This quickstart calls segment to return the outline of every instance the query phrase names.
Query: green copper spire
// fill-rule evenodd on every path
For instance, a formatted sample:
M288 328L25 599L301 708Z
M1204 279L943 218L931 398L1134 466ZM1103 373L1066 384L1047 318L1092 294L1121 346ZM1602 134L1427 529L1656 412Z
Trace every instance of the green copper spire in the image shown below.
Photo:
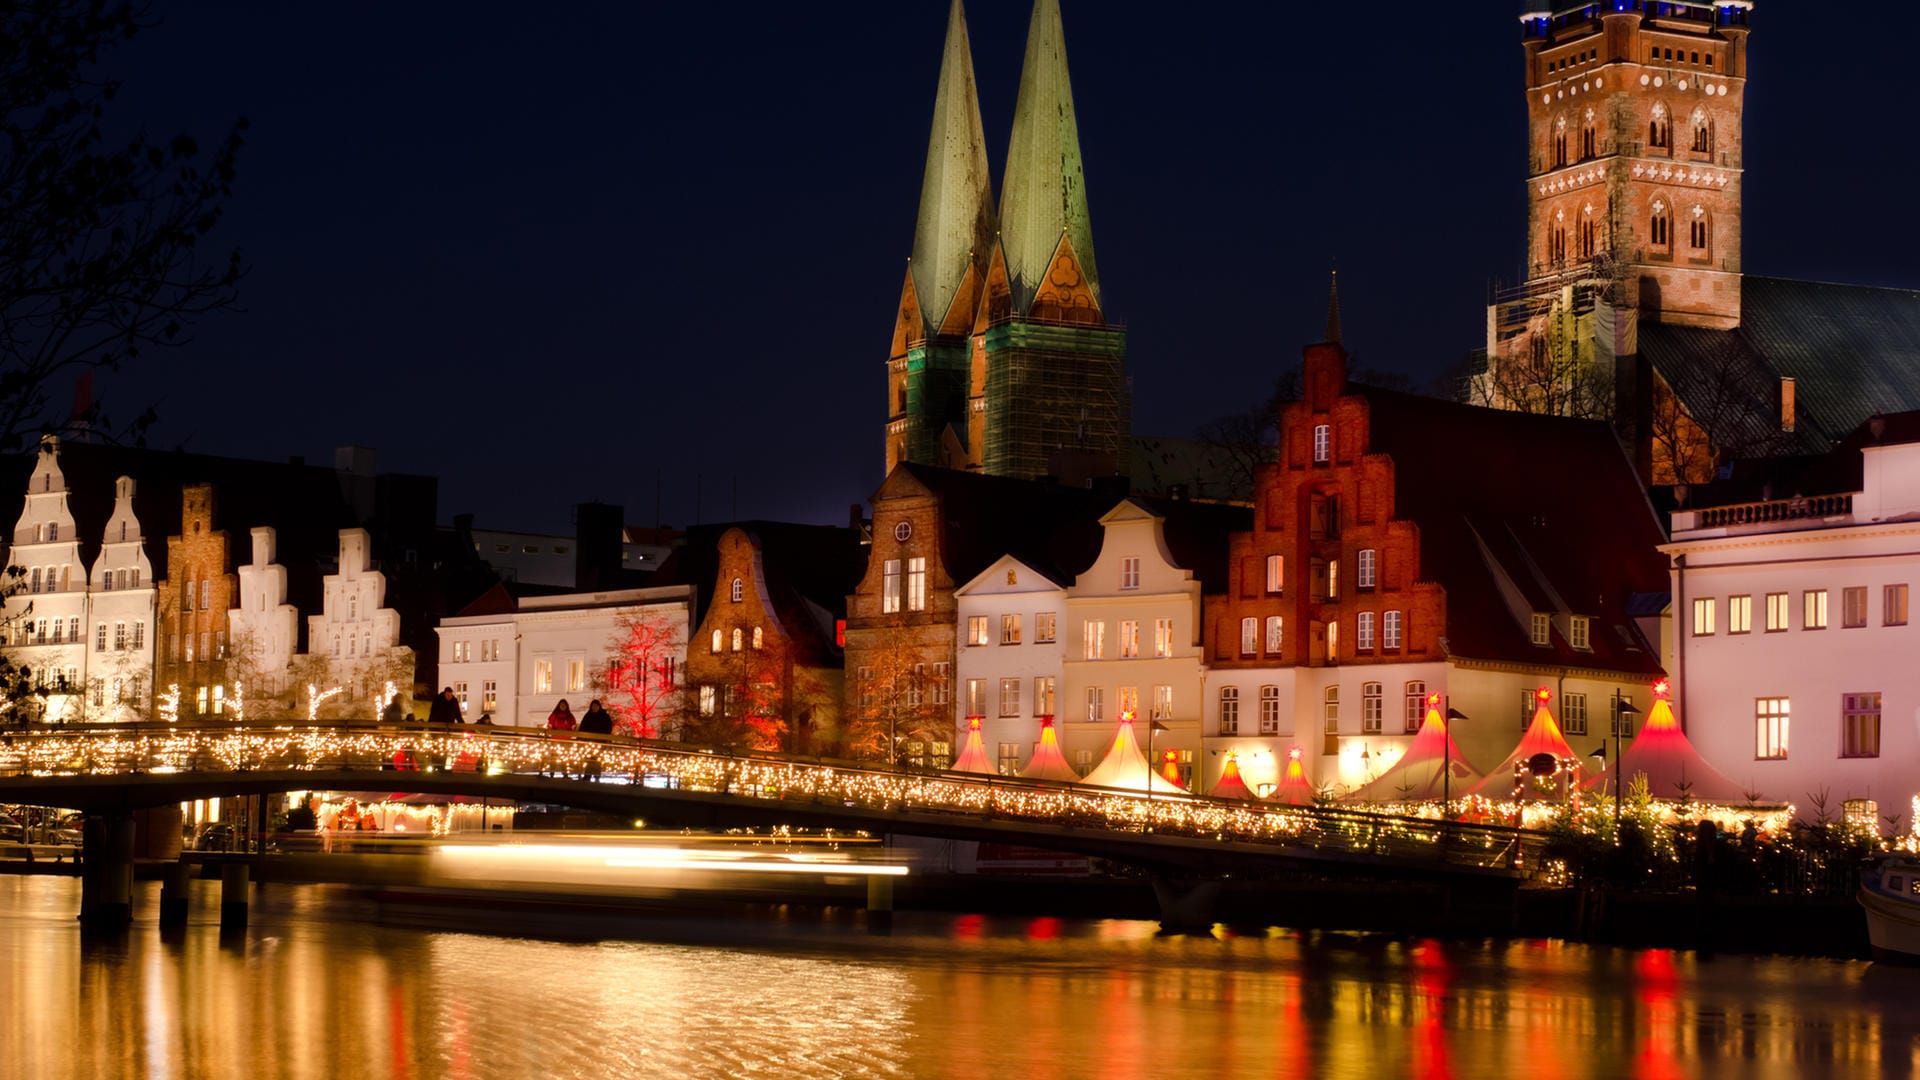
M953 0L938 85L912 256L912 275L926 325L931 332L943 322L970 265L986 259L994 233L990 176L968 34L960 0Z
M1063 235L1069 238L1085 278L1097 301L1099 290L1079 140L1064 44L1064 34L1058 0L1036 0L1030 26L1001 202L1002 234L1015 311L1028 312Z

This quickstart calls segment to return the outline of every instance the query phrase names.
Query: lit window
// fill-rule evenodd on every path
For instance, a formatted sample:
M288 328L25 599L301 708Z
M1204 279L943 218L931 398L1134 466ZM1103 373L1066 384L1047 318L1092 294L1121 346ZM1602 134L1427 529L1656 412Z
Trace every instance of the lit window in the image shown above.
M1887 626L1905 625L1908 620L1908 584L1885 585L1883 595L1883 614L1882 625Z
M1575 649L1584 650L1590 649L1590 625L1589 618L1584 616L1572 616L1570 620L1570 629L1569 638L1571 646Z
M1246 617L1241 620L1241 634L1240 651L1242 656L1250 656L1257 653L1259 629L1259 619L1254 617Z
M1356 649L1360 651L1370 651L1374 648L1375 628L1375 614L1371 612L1362 612L1357 615L1356 628Z
M704 717L713 717L716 713L717 696L715 687L711 685L701 685L698 692L698 710L700 715Z
M739 652L743 650L744 644L742 628L736 627L731 630L731 649L735 652Z
M1693 618L1692 629L1693 636L1712 636L1715 631L1715 621L1716 601L1712 598L1695 598L1692 603ZM1772 605L1770 597L1769 605L1770 613Z
M1020 767L1020 744L1016 742L1004 742L998 742L997 765L997 772L1004 776L1016 776Z
M1259 729L1261 735L1275 735L1279 734L1281 705L1280 688L1275 685L1262 685L1259 692Z
M1323 693L1323 753L1330 754L1338 753L1339 715L1339 686L1331 685L1326 687Z
M1035 643L1052 643L1056 641L1056 614L1052 612L1041 612L1036 614L1035 623Z
M1767 594L1767 617L1766 628L1767 632L1782 632L1789 628L1789 595L1783 592Z
M714 629L711 634L711 652L715 654L722 653L724 646L724 632L719 629Z
M900 612L901 606L901 560L884 560L883 567L883 579L882 612L888 614Z
M1128 718L1137 718L1139 709L1139 699L1137 687L1120 687L1118 691L1118 707L1120 716Z
M923 557L916 557L908 560L907 590L907 606L910 611L924 611L927 606L927 560Z
M982 678L969 678L966 685L966 707L968 716L985 716L985 706L986 680Z
M1039 676L1034 679L1034 704L1038 715L1051 717L1055 710L1055 676Z
M1119 654L1122 659L1128 659L1137 658L1139 654L1139 620L1120 620L1119 625Z
M1408 734L1417 732L1424 722L1426 687L1425 681L1408 681L1405 687L1405 730Z
M1337 621L1330 621L1327 625L1327 653L1326 658L1328 663L1339 663L1339 638Z
M569 659L567 669L567 689L571 692L575 692L585 689L585 663L583 659Z
M1018 645L1021 641L1020 615L1016 614L1003 614L1002 619L1001 645Z
M1169 618L1158 618L1155 623L1155 656L1161 658L1171 657L1173 653L1173 620Z
M1826 590L1808 590L1803 593L1803 628L1808 630L1825 629L1827 625L1827 604L1828 594Z
M1788 755L1788 737L1790 706L1788 698L1782 697L1756 698L1756 760L1785 760Z
M548 693L552 691L553 677L552 659L542 658L535 661L534 674L535 692L540 693ZM716 643L716 652L718 647Z
M1361 549L1358 554L1356 586L1361 589L1371 589L1375 587L1376 579L1376 551L1372 549Z
M1000 707L999 716L1004 717L1017 717L1021 716L1020 703L1020 690L1021 680L1017 678L1003 678L1000 683Z
M1338 599L1339 595L1339 571L1340 565L1338 559L1328 560L1327 567L1327 598L1331 600Z
M1882 694L1876 692L1866 693L1849 693L1843 695L1843 738L1842 757L1879 757Z
M1391 610L1384 613L1383 620L1383 648L1390 650L1395 650L1401 648L1402 612L1395 610Z
M1120 578L1120 588L1124 590L1134 590L1140 588L1140 560L1138 556L1127 556L1122 558Z
M989 616L981 615L979 616L970 616L968 620L968 637L967 642L969 646L985 646L989 644Z
M1221 735L1238 735L1239 690L1235 687L1225 686L1220 689L1219 698L1219 719L1218 730Z
M1751 595L1742 595L1728 597L1728 634L1745 634L1750 632L1752 599Z
M1266 652L1271 655L1278 655L1282 652L1283 640L1283 616L1269 616L1266 620Z
M1313 462L1318 463L1325 463L1330 461L1331 442L1331 425L1321 424L1313 427Z
M1539 706L1535 690L1522 690L1521 697L1521 726L1523 730L1529 728L1531 724L1531 718Z
M1280 555L1269 555L1266 559L1266 591L1271 594L1277 594L1284 591L1284 557Z
M483 712L491 713L498 708L497 680L483 680L482 707Z
M751 641L751 647L756 650L762 649L764 642L763 628L757 625L752 628Z
M1083 658L1087 660L1099 660L1104 658L1104 621L1087 620L1083 625Z
M1536 646L1546 646L1550 644L1550 637L1551 619L1548 613L1535 612L1531 614L1530 625L1530 639L1532 644Z

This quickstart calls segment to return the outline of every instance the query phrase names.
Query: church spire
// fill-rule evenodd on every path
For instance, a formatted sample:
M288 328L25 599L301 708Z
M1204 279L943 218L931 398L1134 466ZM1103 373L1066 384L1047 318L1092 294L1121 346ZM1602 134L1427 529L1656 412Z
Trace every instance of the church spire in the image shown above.
M1337 286L1337 270L1331 271L1328 307L1324 342L1336 344L1341 344L1341 316Z
M920 204L913 245L911 271L923 319L930 333L941 326L969 268L984 262L994 235L993 207L988 163L970 45L961 0L953 0L936 96Z
M1097 301L1099 291L1080 147L1065 49L1059 0L1036 0L1031 20L1001 202L1003 239L1016 312L1027 312L1064 237L1069 242L1086 281Z

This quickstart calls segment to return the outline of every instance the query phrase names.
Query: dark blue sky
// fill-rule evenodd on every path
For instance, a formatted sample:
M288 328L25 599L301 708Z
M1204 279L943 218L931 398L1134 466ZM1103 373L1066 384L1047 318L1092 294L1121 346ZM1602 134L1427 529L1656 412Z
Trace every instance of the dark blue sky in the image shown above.
M881 480L885 353L913 226L947 0L749 1L725 4L162 4L163 23L107 65L129 81L125 109L160 134L186 126L211 139L237 114L253 122L223 239L250 259L242 311L205 325L192 347L99 384L112 410L159 403L157 444L252 456L323 458L347 442L379 447L384 468L439 475L442 519L468 510L493 527L565 530L571 504L593 497L626 504L630 521L652 523L659 483L667 522L693 521L698 474L706 520L747 516L838 521ZM1338 257L1348 342L1364 364L1428 378L1482 340L1489 278L1514 275L1523 241L1524 112L1516 3L1289 4L1063 0L1105 303L1130 329L1137 432L1176 435L1256 401L1322 326L1327 265ZM1905 134L1912 98L1895 35L1817 4L1762 0L1756 12L1746 131L1745 264L1748 272L1914 286L1918 226L1903 197L1920 150ZM1028 0L970 0L968 11L993 169L1003 168L1029 9Z

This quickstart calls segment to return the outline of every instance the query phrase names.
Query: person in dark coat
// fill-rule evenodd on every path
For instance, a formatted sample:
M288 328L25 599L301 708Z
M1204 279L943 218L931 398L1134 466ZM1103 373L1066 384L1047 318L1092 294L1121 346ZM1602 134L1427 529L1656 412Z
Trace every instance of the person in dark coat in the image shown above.
M384 725L392 726L403 723L412 718L408 714L402 702L399 694L395 694L388 702L380 716L380 722Z
M447 686L433 701L428 716L429 723L460 724L463 720L459 702L451 686Z
M613 719L603 706L599 699L593 699L580 720L578 729L581 733L608 736L613 734Z

